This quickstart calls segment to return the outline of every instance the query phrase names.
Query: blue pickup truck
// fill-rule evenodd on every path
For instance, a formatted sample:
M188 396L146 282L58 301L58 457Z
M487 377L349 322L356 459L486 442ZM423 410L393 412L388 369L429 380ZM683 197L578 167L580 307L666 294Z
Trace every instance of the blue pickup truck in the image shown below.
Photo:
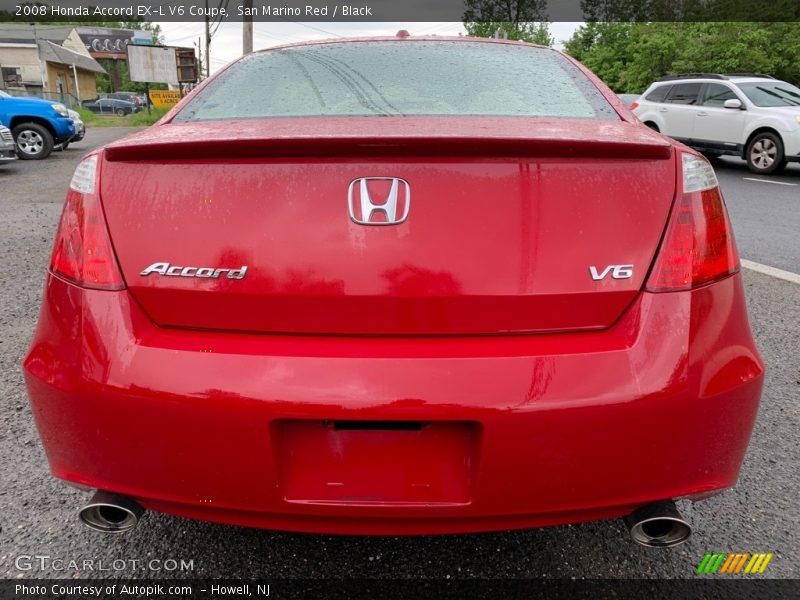
M11 130L17 146L17 153L20 159L35 160L47 158L56 145L68 143L76 134L74 125L65 106L59 103L30 97L13 97L0 90L0 123Z

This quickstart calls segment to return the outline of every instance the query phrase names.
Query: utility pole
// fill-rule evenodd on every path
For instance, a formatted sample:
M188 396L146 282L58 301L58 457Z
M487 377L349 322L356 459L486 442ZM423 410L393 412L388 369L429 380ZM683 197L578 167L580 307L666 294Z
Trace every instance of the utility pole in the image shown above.
M198 65L197 71L198 79L198 83L203 79L202 75L203 67L203 58L202 41L200 36L197 41L194 45L195 45L197 51Z
M72 66L73 74L75 82L76 92L78 104L79 106L81 103L81 97L79 81L76 65L73 62Z
M33 28L34 40L37 50L37 57L39 62L39 66L42 84L42 97L45 98L45 93L47 92L46 85L46 79L45 74L44 63L41 56L41 50L39 46L39 40L35 21L29 24L31 24Z
M206 64L206 77L210 77L210 45L211 39L210 28L209 9L209 5L208 0L205 0L205 44L206 48L205 52Z
M243 56L253 52L253 15L252 17L253 0L243 0L243 7L244 11L243 20Z

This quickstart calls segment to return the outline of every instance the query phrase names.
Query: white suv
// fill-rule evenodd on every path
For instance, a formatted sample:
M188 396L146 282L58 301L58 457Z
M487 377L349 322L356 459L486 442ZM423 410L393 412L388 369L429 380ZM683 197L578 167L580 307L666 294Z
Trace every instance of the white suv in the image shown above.
M725 154L744 158L752 172L766 174L781 170L789 161L800 162L800 88L764 75L742 74L689 74L664 77L650 86L632 108L637 117L648 126L690 146L713 158Z

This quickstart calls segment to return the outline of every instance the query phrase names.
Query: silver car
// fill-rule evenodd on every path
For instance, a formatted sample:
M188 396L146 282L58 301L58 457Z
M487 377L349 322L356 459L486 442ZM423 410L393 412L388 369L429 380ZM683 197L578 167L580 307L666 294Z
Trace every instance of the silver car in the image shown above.
M10 161L17 160L16 147L11 131L3 125L0 125L0 165Z
M69 141L69 143L73 143L81 141L85 135L85 125L80 116L79 113L71 109L68 109L68 114L74 125L75 129L75 135Z

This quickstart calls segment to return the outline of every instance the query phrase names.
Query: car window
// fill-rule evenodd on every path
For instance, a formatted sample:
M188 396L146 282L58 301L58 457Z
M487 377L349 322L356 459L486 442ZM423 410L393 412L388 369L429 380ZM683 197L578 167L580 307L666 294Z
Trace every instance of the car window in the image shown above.
M724 108L724 101L731 99L738 99L735 93L728 87L722 84L710 83L706 85L701 103L703 106Z
M657 87L646 96L645 98L647 101L660 103L665 101L666 97L672 86L670 85L663 85Z
M742 83L737 85L755 106L764 107L800 106L800 88L785 82L777 81L772 82L764 82Z
M519 45L478 42L428 41L371 41L364 42L331 43L281 48L253 54L231 66L199 93L177 117L175 121L312 116L337 116L484 115L538 117L561 117L620 120L619 116L582 71L554 50Z
M693 105L697 103L698 95L703 83L681 83L673 86L666 99L666 102L671 103L678 104Z

